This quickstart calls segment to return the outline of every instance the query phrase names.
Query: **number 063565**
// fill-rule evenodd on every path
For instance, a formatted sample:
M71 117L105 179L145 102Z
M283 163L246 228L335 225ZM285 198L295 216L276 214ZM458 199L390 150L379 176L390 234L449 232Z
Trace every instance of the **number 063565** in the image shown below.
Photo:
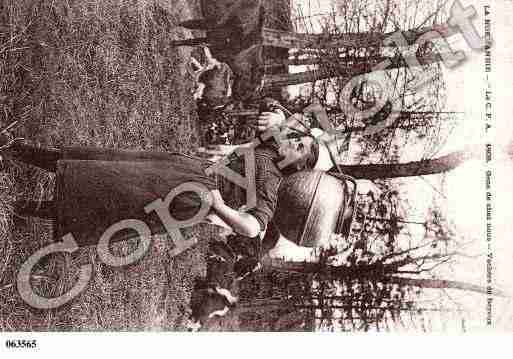
M13 349L35 349L37 346L37 341L35 340L6 340L5 343L6 348Z

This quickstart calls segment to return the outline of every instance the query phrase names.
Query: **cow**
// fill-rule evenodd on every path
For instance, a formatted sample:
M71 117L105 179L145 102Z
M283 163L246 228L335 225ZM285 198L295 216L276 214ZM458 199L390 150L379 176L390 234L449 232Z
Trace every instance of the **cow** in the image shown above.
M263 87L264 72L263 59L263 47L261 43L261 36L265 15L265 11L261 1L249 0L237 0L228 6L223 16L218 19L214 17L184 21L180 25L189 29L202 30L206 31L206 37L197 39L174 41L175 46L187 45L192 46L208 46L210 56L207 55L207 69L201 74L203 78L198 79L200 89L196 94L197 99L203 100L207 105L213 102L215 108L221 108L231 102L248 102L254 100L260 93ZM229 76L230 72L230 68L233 78Z

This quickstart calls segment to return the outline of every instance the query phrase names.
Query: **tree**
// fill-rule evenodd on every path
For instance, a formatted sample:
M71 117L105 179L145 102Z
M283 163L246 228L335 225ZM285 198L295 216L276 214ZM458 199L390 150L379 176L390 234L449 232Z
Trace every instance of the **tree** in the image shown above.
M384 40L391 36L396 32L383 33L370 31L366 32L352 33L332 34L328 33L314 34L287 32L265 28L264 31L264 46L284 47L293 49L310 48L318 48L322 49L329 48L356 47L379 47L384 45ZM457 30L453 27L446 25L436 25L438 26L427 27L402 31L400 33L410 45L414 43L423 35L433 31L446 38L457 34Z
M444 173L454 169L466 162L472 160L484 160L488 147L484 145L477 145L469 146L462 150L453 152L437 158L403 163L379 164L355 165L338 165L339 169L344 173L358 179L364 179L371 180L388 178L409 177L423 176ZM513 159L512 143L500 150L510 158Z
M372 72L372 66L379 62L373 62L366 61L362 63L353 63L349 66L322 66L318 69L291 74L281 74L268 76L265 80L264 88L271 88L289 86L318 81L335 77L340 78L342 82L347 82L353 77ZM402 68L407 66L409 58L404 59L400 54L394 57L388 57L380 56L373 59L383 59L382 61L388 61L389 65L383 68L387 70ZM424 56L416 57L420 66L425 66L442 61L442 55L438 54L430 54ZM313 62L322 65L324 64L315 59L299 60L291 61L288 63L297 64L306 64ZM349 61L345 58L340 58L339 61Z
M419 278L413 278L393 276L388 278L391 283L395 283L401 285L405 285L418 287L422 288L443 289L454 289L478 293L483 294L492 294L496 296L505 297L510 297L510 295L498 289L489 290L485 287L480 286L473 284L460 281L448 280L441 279Z
M441 69L441 57L437 50L447 52L428 42L420 46L412 44L429 30L440 30L445 37L450 36L452 30L441 24L444 8L440 2L424 4L422 11L418 11L419 4L410 1L403 10L403 2L392 0L383 0L376 2L362 1L336 1L336 6L322 16L307 13L301 8L297 8L296 30L304 41L294 45L300 48L291 53L291 59L284 61L288 65L298 65L315 64L315 68L298 73L267 76L265 82L268 89L278 86L303 84L302 89L308 104L318 99L323 106L335 107L347 101L345 90L348 81L356 76L371 73L374 66L386 60L390 62L385 73L389 80L387 105L372 118L362 120L356 117L347 116L342 108L330 117L337 126L342 124L346 133L351 133L350 140L362 148L361 163L372 154L367 162L382 163L392 162L390 150L398 139L404 140L409 137L420 137L431 146L430 153L437 153L446 131L440 129L455 123L454 119L441 115L445 94L445 86ZM363 110L374 106L381 90L366 83L355 90L350 101ZM387 116L390 110L387 106L402 114L388 128L373 136L363 136L359 133L354 133ZM404 48L384 45L384 39L402 28L402 33L411 46ZM412 58L418 59L422 68L407 66ZM425 79L429 79L421 89L417 85ZM270 63L267 68L274 68L277 64ZM378 153L381 158L375 158ZM336 43L337 39L343 42Z
M484 158L486 149L485 146L470 146L463 150L450 153L450 154L433 159L423 160L404 163L357 165L339 165L340 170L344 173L352 176L357 179L366 179L370 180L386 178L409 177L423 176L428 175L444 173L454 169L467 161Z
M467 244L438 206L432 204L424 220L412 220L407 218L408 208L402 205L405 199L389 180L375 180L376 187L365 194L359 194L357 212L349 238L341 238L334 252L329 248L321 248L317 262L295 262L266 258L265 265L278 271L313 275L312 287L309 295L303 295L292 302L296 309L310 309L315 315L317 327L340 330L389 330L397 325L407 328L413 327L419 330L429 330L428 322L437 317L439 321L451 316L461 321L463 330L466 313L452 298L455 293L471 293L509 298L510 294L495 288L490 288L447 277L447 267L457 263L459 256L467 256L461 249ZM419 226L425 230L425 234L413 238L410 232L411 226ZM425 300L434 293L439 293L440 300Z

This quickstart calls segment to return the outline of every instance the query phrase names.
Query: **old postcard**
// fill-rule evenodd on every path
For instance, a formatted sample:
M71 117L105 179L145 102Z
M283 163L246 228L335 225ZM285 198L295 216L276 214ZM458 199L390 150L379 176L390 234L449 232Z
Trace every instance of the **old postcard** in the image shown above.
M73 332L180 331L435 333L504 332L513 330L512 223L513 128L511 124L513 79L512 2L484 0L90 0L0 0L0 328L3 350L36 350L40 342L15 336L11 332Z

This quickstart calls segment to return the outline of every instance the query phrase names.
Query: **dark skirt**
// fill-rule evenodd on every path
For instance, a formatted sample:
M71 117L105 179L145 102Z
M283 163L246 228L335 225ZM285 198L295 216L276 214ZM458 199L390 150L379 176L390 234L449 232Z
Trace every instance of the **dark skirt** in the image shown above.
M64 150L64 159L58 161L55 199L57 204L56 233L57 240L67 234L72 234L80 246L97 244L105 230L114 224L127 219L135 219L143 221L149 226L153 234L165 234L165 229L156 212L145 213L145 207L159 199L164 200L173 189L187 182L193 182L211 190L217 188L215 179L206 175L205 170L211 163L202 159L174 153L108 150L81 148L73 148ZM201 208L201 198L193 192L185 192L175 197L171 203L170 210L171 215L178 220L191 219ZM137 236L136 231L128 230L117 233L111 240L113 242Z

